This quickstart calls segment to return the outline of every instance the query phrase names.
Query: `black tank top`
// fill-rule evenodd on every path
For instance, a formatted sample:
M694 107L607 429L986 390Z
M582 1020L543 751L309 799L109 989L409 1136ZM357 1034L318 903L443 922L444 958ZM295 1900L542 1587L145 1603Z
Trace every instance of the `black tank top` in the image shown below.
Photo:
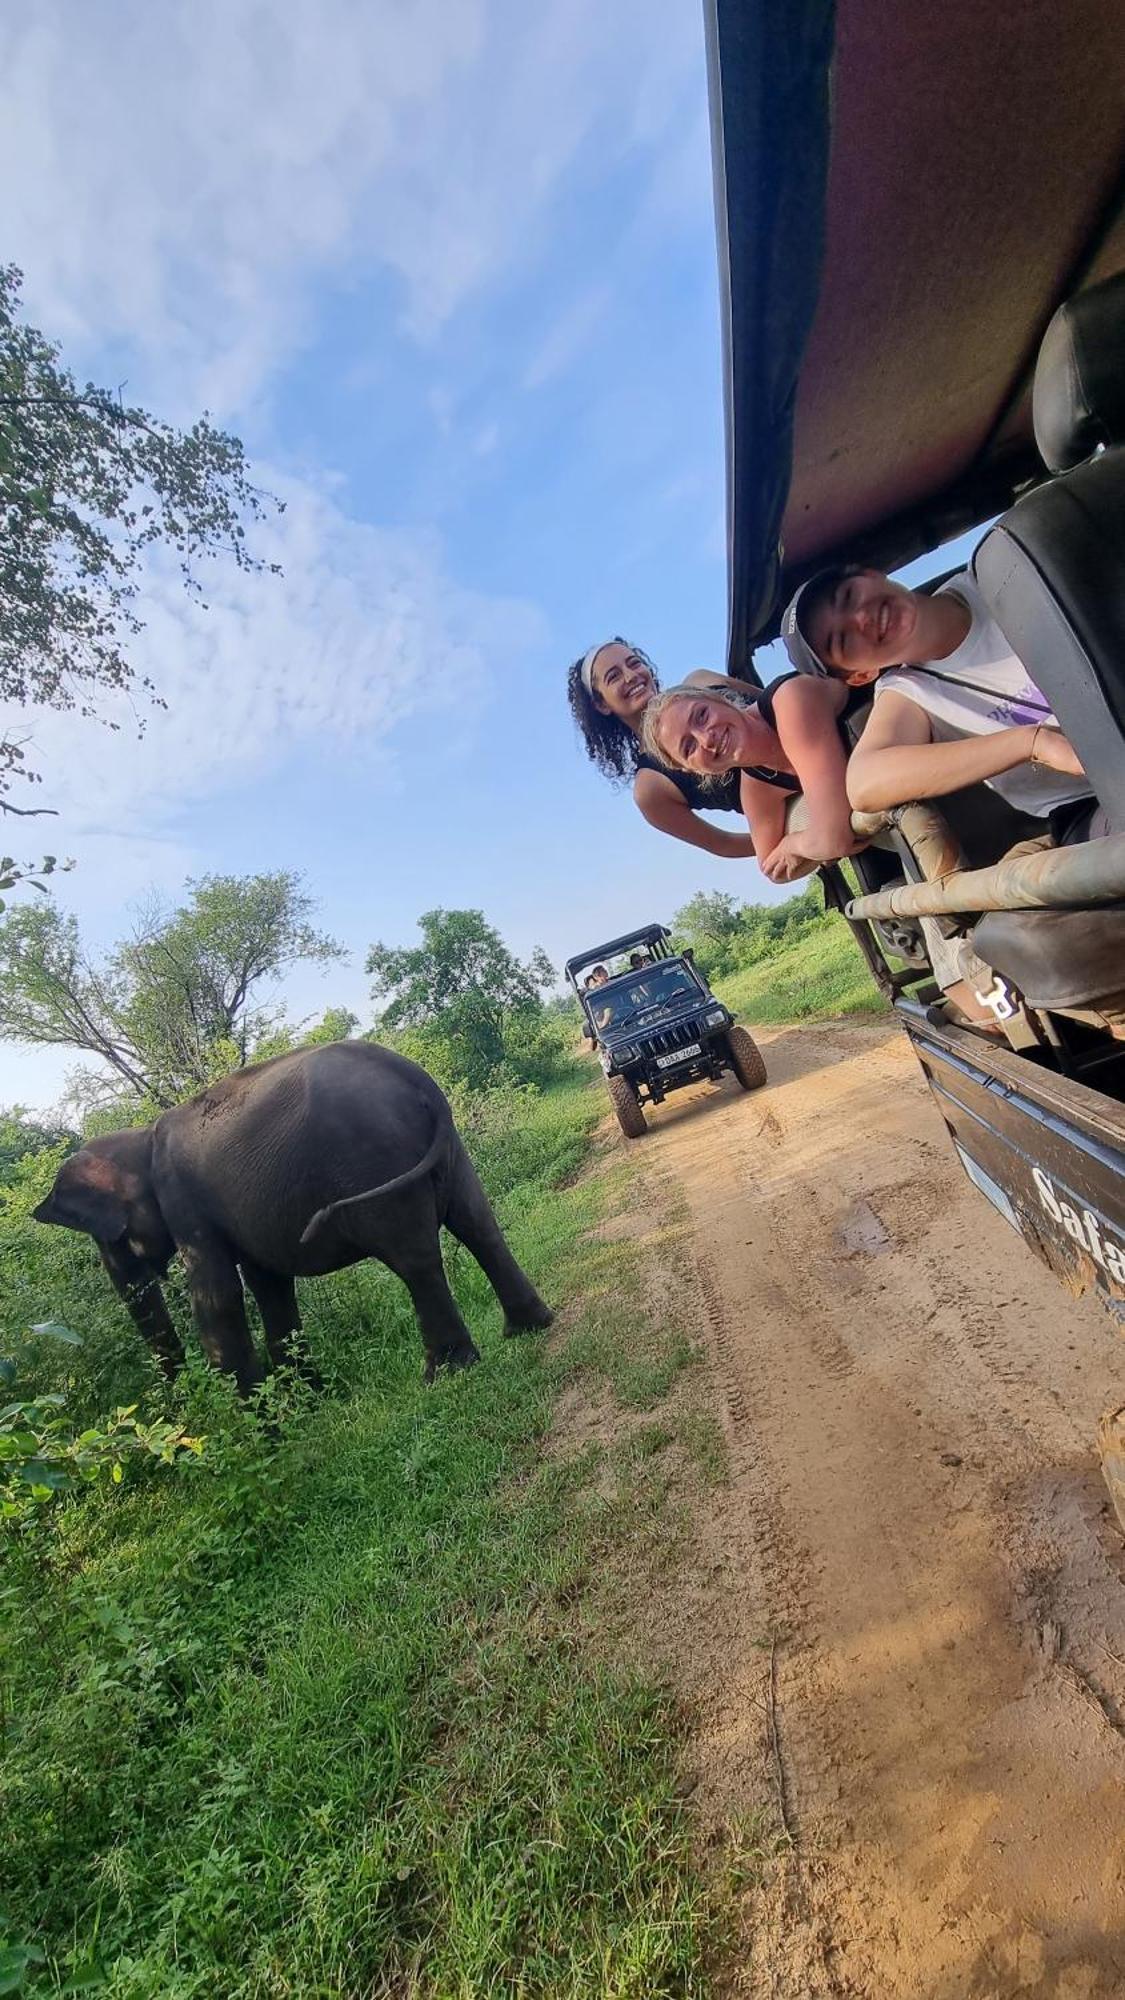
M707 810L741 812L740 795L740 770L736 769L714 780L709 780L692 772L671 768L642 752L637 761L636 771L650 770L670 780L678 789L691 810Z
M795 667L785 674L780 674L754 700L732 690L727 699L735 698L742 708L756 708L766 725L777 733L777 723L773 714L773 701L777 692L789 680L800 680ZM845 727L848 718L872 699L866 688L849 688L847 699L837 718L837 728L846 756L851 756L854 746ZM785 792L799 792L802 784L786 770L767 770L763 764L743 764L743 771L763 784L776 784Z

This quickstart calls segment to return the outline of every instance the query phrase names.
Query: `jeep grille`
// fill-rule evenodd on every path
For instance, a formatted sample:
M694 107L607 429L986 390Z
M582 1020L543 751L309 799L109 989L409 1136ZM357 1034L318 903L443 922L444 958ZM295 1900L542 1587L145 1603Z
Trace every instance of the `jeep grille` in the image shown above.
M639 1046L644 1057L651 1059L659 1055L668 1054L691 1043L700 1041L705 1032L699 1020L689 1020L676 1023L658 1032L648 1033L640 1039Z

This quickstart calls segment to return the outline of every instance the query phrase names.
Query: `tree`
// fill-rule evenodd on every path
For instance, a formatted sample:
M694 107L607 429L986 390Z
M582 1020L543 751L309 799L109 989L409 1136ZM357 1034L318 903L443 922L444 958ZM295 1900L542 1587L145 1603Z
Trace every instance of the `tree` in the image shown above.
M260 988L299 962L327 962L344 956L341 947L311 926L312 904L294 873L281 872L246 878L212 876L188 883L189 899L171 913L152 904L131 936L100 966L83 950L76 920L50 904L15 909L0 920L0 1037L36 1045L70 1047L98 1058L104 1070L88 1082L86 1097L124 1096L163 1108L231 1069L245 1064L283 1026L283 1010L258 998Z
M336 1006L328 1008L319 1022L305 1029L300 1038L300 1046L312 1047L325 1045L346 1040L352 1036L359 1025L359 1018L348 1009Z
M56 1122L45 1123L18 1104L8 1107L0 1106L0 1184L4 1181L11 1169L20 1159L59 1145L68 1140L76 1144L73 1134Z
M213 425L206 413L185 433L90 382L80 388L52 342L18 318L22 274L13 266L0 266L0 701L94 714L99 693L128 690L159 698L147 676L138 681L127 650L144 625L137 608L140 572L148 553L159 544L175 553L186 590L202 599L199 564L222 554L244 571L264 567L248 550L245 525L280 505L250 483L241 442ZM0 811L28 814L3 796L17 777L36 783L18 740L0 740Z
M728 892L699 892L674 915L673 928L677 937L694 950L704 972L727 969L733 947L742 930L744 910Z
M421 945L413 948L372 945L365 968L374 975L373 997L390 999L380 1018L388 1026L438 1031L456 1050L460 1072L469 1083L481 1084L504 1063L514 1030L539 1017L542 989L554 981L554 970L543 951L537 948L525 963L518 960L480 910L445 910L438 908L420 916Z

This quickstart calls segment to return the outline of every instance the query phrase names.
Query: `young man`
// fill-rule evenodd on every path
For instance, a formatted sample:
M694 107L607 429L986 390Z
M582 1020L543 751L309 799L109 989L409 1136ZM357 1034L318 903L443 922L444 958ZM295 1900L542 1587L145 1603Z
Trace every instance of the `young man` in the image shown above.
M855 689L874 683L874 708L847 768L847 793L854 810L876 811L985 781L1021 811L1052 820L1056 839L1069 843L1109 832L1108 820L1095 800L1074 749L1060 731L1055 716L990 615L969 573L959 573L931 595L910 589L873 570L849 567L823 571L800 587L783 616L782 636L793 665L801 672L840 681Z

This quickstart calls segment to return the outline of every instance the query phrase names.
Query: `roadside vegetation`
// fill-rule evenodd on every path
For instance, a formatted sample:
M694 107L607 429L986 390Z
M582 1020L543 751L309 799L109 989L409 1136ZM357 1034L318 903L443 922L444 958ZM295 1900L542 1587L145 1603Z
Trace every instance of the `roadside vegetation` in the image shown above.
M398 1280L371 1264L302 1287L307 1344L330 1386L317 1398L283 1374L246 1406L197 1357L169 1390L109 1287L87 1238L30 1220L65 1154L91 1132L142 1121L240 1063L355 1033L355 1016L331 1007L318 1022L292 1022L277 997L290 966L339 956L295 876L195 881L176 908L148 908L114 950L95 960L50 900L0 916L0 1033L73 1050L82 1062L62 1118L0 1115L0 1807L9 1840L0 1899L0 1994L102 1993L116 2000L403 1995L413 2000L706 1994L731 1884L699 1860L678 1791L681 1718L657 1681L635 1663L606 1579L662 1574L690 1532L668 1465L686 1466L701 1490L723 1474L715 1428L678 1388L697 1359L693 1330L655 1297L631 1234L599 1226L630 1198L619 1155L601 1155L594 1132L605 1108L592 1064L575 1054L576 1009L543 997L554 975L540 952L520 962L480 911L431 911L416 946L371 946L375 1033L427 1066L444 1087L517 1257L563 1314L553 1338L507 1342L478 1266L450 1244L450 1278L484 1358L481 1367L425 1390L414 1313ZM775 907L698 897L676 921L719 989L750 1019L794 1018L866 1004L850 940L809 891ZM599 1430L562 1449L553 1426L563 1390L600 1410ZM168 1299L185 1333L188 1319L173 1270Z
M627 1632L628 1580L659 1580L691 1545L684 1480L701 1492L723 1476L722 1444L692 1384L694 1329L663 1297L630 1231L602 1226L632 1198L621 1156L598 1150L604 1101L594 1066L574 1053L578 1014L540 951L520 961L480 910L426 911L417 944L371 943L372 1034L425 1065L444 1088L516 1255L561 1316L551 1339L504 1340L493 1295L469 1255L449 1245L449 1277L484 1359L475 1370L424 1389L415 1319L401 1284L373 1263L302 1287L305 1338L329 1388L315 1397L284 1372L244 1405L194 1350L174 1266L166 1296L188 1342L189 1366L170 1388L139 1340L85 1237L30 1220L66 1154L92 1134L143 1122L239 1066L361 1031L344 1007L295 1022L282 1002L291 970L342 958L294 873L188 881L176 905L148 904L110 950L95 952L48 891L64 860L0 855L0 1039L73 1051L76 1067L58 1114L0 1110L0 1823L0 1996L258 2000L656 2000L707 1994L734 1882L700 1861L679 1792L682 1719ZM273 500L254 484L240 443L202 418L183 432L70 372L53 341L22 320L19 272L0 267L0 488L13 556L0 566L0 692L16 710L77 708L94 726L161 698L133 663L150 566L175 569L200 608L211 562L268 570ZM677 920L703 965L751 1021L863 1005L863 972L810 893L769 909L700 896ZM22 734L0 734L0 824L50 814L51 774L28 766ZM568 1438L559 1413L578 1401L598 1410L598 1425Z
M677 939L693 947L697 962L721 997L745 1022L767 1025L883 1012L883 1002L843 918L825 909L820 884L814 880L800 893L779 904L741 904L725 892L701 893L676 913L673 924Z
M695 1354L688 1336L645 1308L637 1253L596 1227L621 1190L618 1158L589 1160L603 1103L565 1015L545 1008L513 959L504 1007L475 1023L471 965L486 946L498 972L505 946L477 912L436 913L426 933L447 974L428 1002L410 982L417 968L382 953L376 977L409 1022L384 1030L440 1075L516 1255L563 1314L557 1336L509 1342L478 1266L451 1244L450 1277L484 1358L481 1367L425 1390L410 1300L392 1275L372 1264L302 1287L307 1341L330 1385L320 1399L281 1376L248 1408L196 1357L169 1392L108 1286L88 1240L29 1220L76 1133L14 1111L0 1122L0 1353L5 1381L0 1436L0 1804L8 1849L0 1898L0 1993L47 1994L285 1996L667 1995L701 1993L718 1902L692 1857L687 1816L677 1797L679 1719L659 1687L597 1646L583 1600L662 1508L660 1404ZM146 964L167 981L172 954L119 955L128 983L84 972L77 943L69 977L93 976L144 1057L163 1099L213 1059L182 1031L195 1006L148 1006ZM655 1412L620 1462L612 1506L597 1485L600 1452L543 1450L560 1388L582 1380L628 1412ZM324 1038L355 1026L340 1013L311 1028L288 1026L251 980L241 1011L217 1007L215 1051ZM216 895L197 890L145 934L174 936L177 978L195 971L221 993ZM103 1057L83 1123L152 1115L160 1106ZM221 884L221 908L276 934L279 902L257 885ZM714 1439L702 1432L689 1448L713 1477ZM158 1046L162 1010L174 1043Z

